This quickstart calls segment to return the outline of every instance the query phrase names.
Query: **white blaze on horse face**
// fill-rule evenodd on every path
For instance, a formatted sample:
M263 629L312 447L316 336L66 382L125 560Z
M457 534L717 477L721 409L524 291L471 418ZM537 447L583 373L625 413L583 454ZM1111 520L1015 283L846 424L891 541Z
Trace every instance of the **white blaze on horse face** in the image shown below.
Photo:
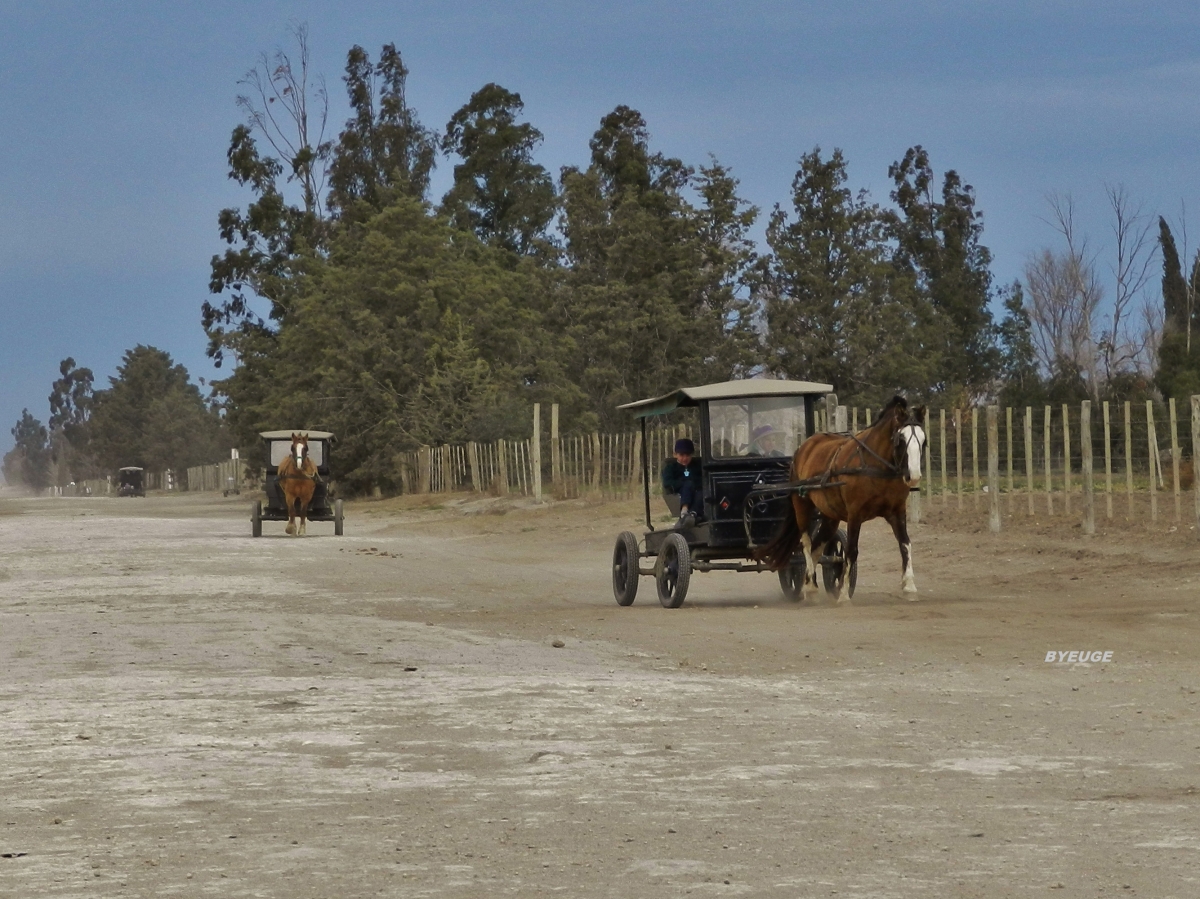
M303 453L305 445L299 441L296 441L293 445L294 460L298 468L302 466L303 458Z
M922 428L916 425L909 425L899 429L900 439L905 448L906 460L906 479L908 486L913 487L917 486L922 478L921 457L925 441L925 434Z

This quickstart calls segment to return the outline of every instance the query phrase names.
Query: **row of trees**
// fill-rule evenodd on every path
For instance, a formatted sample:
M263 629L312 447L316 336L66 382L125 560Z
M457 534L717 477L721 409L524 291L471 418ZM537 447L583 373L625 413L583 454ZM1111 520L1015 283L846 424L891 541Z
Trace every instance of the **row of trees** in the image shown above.
M226 454L232 443L218 410L206 401L183 365L175 364L168 354L153 347L139 345L126 352L108 388L94 391L94 375L90 369L77 367L74 358L64 359L50 395L48 427L26 410L12 431L15 446L2 460L5 481L35 489L110 474L122 466L135 465L150 469L183 471L191 465L206 464Z
M350 488L395 485L394 455L417 445L524 435L532 402L559 403L564 431L628 426L616 405L678 386L759 374L826 381L850 404L875 405L895 391L949 406L993 398L1012 404L1144 396L1155 389L1177 396L1200 388L1200 348L1191 346L1199 256L1186 273L1170 227L1143 214L1120 189L1109 190L1117 246L1110 262L1095 255L1076 228L1070 198L1051 198L1050 216L1062 245L1031 258L1019 283L996 285L974 191L955 170L938 175L925 148L911 146L890 168L887 204L849 186L845 156L816 149L801 156L788 199L767 213L763 248L751 238L761 212L743 200L734 174L714 158L695 166L655 150L643 115L623 105L604 116L590 141L588 163L551 173L535 159L543 135L524 118L521 96L493 83L478 89L438 132L424 125L406 99L408 70L393 44L373 60L361 46L350 49L343 79L351 114L337 135L330 134L325 84L310 71L306 31L299 28L295 52L262 57L237 101L247 120L234 129L227 156L230 177L249 192L249 203L218 215L224 251L211 259L210 299L201 311L210 357L230 374L214 384L214 401L234 442L250 449L259 429L322 426L339 435L338 468ZM453 162L453 185L439 201L429 196L432 170L444 158ZM1163 263L1162 302L1146 303L1158 257ZM1106 301L1098 272L1108 262L1117 293Z
M643 115L622 105L601 119L586 167L564 167L556 178L534 159L542 134L523 119L521 96L493 83L476 91L439 134L424 126L406 100L407 70L395 46L386 45L375 63L360 46L349 51L344 80L352 115L336 138L326 136L328 97L309 71L306 34L300 29L294 59L281 51L248 74L240 103L248 122L234 129L228 156L230 176L253 193L249 205L219 215L226 251L212 260L212 299L201 312L213 360L234 370L215 387L242 442L264 427L325 426L341 436L339 464L354 483L387 483L395 453L421 443L492 439L525 430L531 402L559 402L566 430L626 425L616 405L675 386L761 373L830 382L848 400L870 403L898 389L960 400L985 395L1018 375L1030 390L1041 384L1019 285L997 289L973 191L953 170L938 179L926 150L913 146L891 168L891 208L847 188L846 160L816 149L801 158L788 205L775 207L767 222L767 252L759 252L750 236L760 212L739 196L737 179L714 158L697 167L654 150ZM437 204L428 197L431 171L442 154L454 160L453 185ZM998 302L1007 310L999 325L989 310Z

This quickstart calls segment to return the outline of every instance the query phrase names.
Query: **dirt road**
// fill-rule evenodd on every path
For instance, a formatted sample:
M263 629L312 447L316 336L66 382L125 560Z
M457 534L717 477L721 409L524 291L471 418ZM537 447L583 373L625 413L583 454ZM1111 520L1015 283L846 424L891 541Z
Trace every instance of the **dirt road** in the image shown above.
M634 607L616 607L608 580L615 533L638 525L637 503L511 508L505 504L384 502L349 506L345 538L320 523L295 540L268 522L264 539L250 540L245 501L189 496L167 498L0 500L0 896L440 897L529 896L999 897L1200 896L1200 639L1200 552L1195 531L1133 528L1084 539L1062 522L1025 523L992 537L984 513L959 517L934 511L912 531L920 603L899 598L898 552L886 528L865 528L858 593L851 607L785 603L773 575L698 574L682 610L660 609L648 579ZM1109 663L1047 663L1048 651L1111 651Z

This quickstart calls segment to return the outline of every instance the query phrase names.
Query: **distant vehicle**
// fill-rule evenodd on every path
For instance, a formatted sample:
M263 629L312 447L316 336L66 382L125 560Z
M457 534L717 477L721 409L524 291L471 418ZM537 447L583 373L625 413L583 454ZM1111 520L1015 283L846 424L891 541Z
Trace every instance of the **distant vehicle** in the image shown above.
M145 497L144 480L143 481L144 469L136 466L129 466L119 469L117 497Z
M278 466L290 454L292 434L305 433L308 438L308 455L317 468L317 477L312 500L307 513L308 521L333 521L335 535L343 536L343 504L341 499L330 501L329 482L331 471L329 464L331 445L334 439L333 433L315 430L294 429L260 432L266 446L268 463L265 488L267 499L266 506L260 500L254 503L251 514L252 537L262 537L262 521L289 521L289 514L278 477Z
M628 606L636 597L640 575L654 576L660 603L667 608L679 608L686 596L692 571L761 572L769 567L753 557L756 549L767 544L792 512L791 494L806 485L789 484L790 467L796 447L815 432L815 402L833 389L829 384L800 381L748 379L678 389L665 395L620 406L641 420L646 530L641 540L629 530L619 535L614 548L612 570L614 595L619 605ZM702 468L703 521L689 525L655 529L652 523L650 490L651 470L647 453L646 422L649 417L665 415L685 407L699 408L698 454ZM827 555L815 561L822 567L822 581L827 592L837 593L846 574L846 532L839 530ZM783 593L789 600L799 600L805 577L804 557L798 553L778 574ZM679 515L678 496L663 496L672 514ZM653 559L653 567L642 568L640 559ZM814 532L821 524L817 515L811 525ZM762 439L768 433L773 437L769 445Z

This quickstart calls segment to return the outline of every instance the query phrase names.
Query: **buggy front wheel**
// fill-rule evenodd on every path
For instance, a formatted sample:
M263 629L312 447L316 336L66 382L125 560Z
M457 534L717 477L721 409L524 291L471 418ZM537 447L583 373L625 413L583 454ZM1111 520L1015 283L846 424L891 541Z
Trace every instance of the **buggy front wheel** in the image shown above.
M656 560L655 577L659 599L662 607L672 609L680 607L686 597L691 574L690 551L685 539L680 533L671 533L663 544Z
M801 600L805 581L806 567L802 556L794 558L785 568L778 571L779 580L784 599L794 602Z
M252 537L257 538L262 536L262 506L261 501L257 501L253 504L251 513Z
M637 538L631 532L625 531L618 536L613 552L612 569L613 592L619 606L629 606L635 601L639 584L639 555Z

